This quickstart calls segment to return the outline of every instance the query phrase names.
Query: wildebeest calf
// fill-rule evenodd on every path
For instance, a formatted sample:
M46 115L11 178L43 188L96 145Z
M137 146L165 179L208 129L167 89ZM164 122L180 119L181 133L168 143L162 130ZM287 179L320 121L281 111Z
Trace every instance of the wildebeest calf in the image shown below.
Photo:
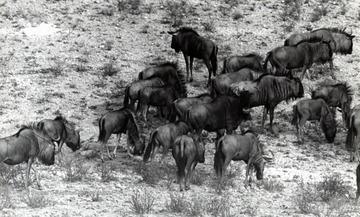
M190 181L192 177L193 172L198 162L203 163L205 162L205 156L204 158L205 149L204 145L200 138L196 136L192 137L185 135L177 137L173 145L172 154L175 160L178 169L177 174L179 179L180 191L184 191L183 190L185 186L185 190L190 190Z

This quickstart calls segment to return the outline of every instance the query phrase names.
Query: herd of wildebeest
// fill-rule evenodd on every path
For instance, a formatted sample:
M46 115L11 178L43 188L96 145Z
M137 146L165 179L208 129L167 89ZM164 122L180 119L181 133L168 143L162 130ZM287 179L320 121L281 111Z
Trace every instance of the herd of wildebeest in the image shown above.
M249 185L249 172L255 169L257 179L262 179L266 161L262 145L258 142L258 137L253 130L241 130L240 134L233 133L243 121L251 120L250 107L264 106L261 130L270 111L270 132L277 134L273 127L274 109L280 102L304 97L304 91L302 80L314 63L324 64L329 62L329 68L333 68L333 54L352 54L353 41L354 36L343 29L333 28L322 28L309 32L291 35L283 45L268 52L265 60L256 52L240 56L230 56L225 59L221 73L217 75L218 62L217 57L218 48L214 42L201 36L190 27L181 27L176 31L167 33L172 35L171 48L184 54L187 77L175 62L166 62L149 67L140 72L137 80L126 86L123 108L104 114L99 120L99 132L98 141L106 147L107 154L110 159L116 156L122 133L127 135L127 151L129 155L143 155L143 162L154 161L156 153L162 148L162 159L167 156L170 149L177 165L180 188L188 190L192 174L198 162L203 163L205 159L205 153L203 130L217 133L215 148L214 167L216 174L222 179L231 160L242 160L247 164L245 181L245 185ZM319 132L323 132L328 143L334 142L338 125L335 120L336 109L342 112L343 128L347 129L346 147L350 153L350 161L359 161L360 129L360 105L351 107L353 91L345 81L332 84L325 84L311 90L312 99L302 99L293 106L293 117L291 123L296 127L299 144L304 140L304 125L307 120L315 120ZM66 120L62 115L52 120L48 119L22 127L15 135L0 139L0 160L5 163L11 165L27 162L26 183L27 188L30 169L35 157L48 166L54 164L55 148L54 141L58 144L58 152L64 143L74 151L80 149L80 136L74 125ZM203 59L209 73L207 85L210 91L197 96L188 97L186 83L193 80L193 58ZM156 107L160 117L168 119L168 123L153 130L147 146L138 121L142 119L149 129L147 114L150 105ZM112 134L117 134L118 140L112 155L106 143ZM360 196L360 165L356 170L358 190L355 198ZM296 69L301 69L301 76L295 76ZM103 150L100 159L104 160Z

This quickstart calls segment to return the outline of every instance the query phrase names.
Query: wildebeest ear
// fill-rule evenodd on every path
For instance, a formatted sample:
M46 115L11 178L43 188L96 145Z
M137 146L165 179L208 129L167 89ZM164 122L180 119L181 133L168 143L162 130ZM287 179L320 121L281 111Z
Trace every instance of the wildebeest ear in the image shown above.
M353 38L356 36L354 35L352 35L349 37Z

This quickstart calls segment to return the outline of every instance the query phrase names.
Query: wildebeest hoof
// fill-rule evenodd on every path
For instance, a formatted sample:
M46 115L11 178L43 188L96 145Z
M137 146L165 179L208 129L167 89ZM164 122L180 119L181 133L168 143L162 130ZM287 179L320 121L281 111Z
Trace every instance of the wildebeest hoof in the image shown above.
M181 192L184 190L181 188L180 191Z
M187 186L185 188L186 192L188 190L190 190L190 188L191 187Z

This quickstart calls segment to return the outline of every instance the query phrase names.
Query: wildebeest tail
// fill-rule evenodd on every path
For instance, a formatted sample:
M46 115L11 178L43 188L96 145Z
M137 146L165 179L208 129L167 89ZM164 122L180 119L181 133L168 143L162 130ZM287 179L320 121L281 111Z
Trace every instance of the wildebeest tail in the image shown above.
M217 141L216 148L216 152L214 158L214 168L217 176L222 176L222 169L224 162L224 158L225 158L223 153L222 152L223 137Z
M210 89L211 87L210 92L211 99L212 97L214 99L216 95L215 84L215 78L213 78L210 83Z
M141 80L143 79L143 71L141 71L138 76L138 79Z
M128 107L129 103L129 91L130 85L128 85L127 87L126 85L125 91L125 95L124 99L123 104L124 107Z
M356 176L357 188L356 197L356 201L357 201L360 195L360 163L357 167L356 172Z
M222 69L221 74L225 74L226 72L226 64L227 60L225 59L223 63L223 71Z
M144 162L148 162L148 161L150 157L151 151L152 153L154 143L154 139L156 136L158 132L158 130L156 130L151 134L150 138L149 143L146 149L144 154L143 159Z
M217 68L218 68L217 55L218 51L218 47L215 45L213 48L212 54L211 55L211 59L213 71L213 76L216 76Z
M291 124L296 126L298 123L299 115L297 107L297 105L294 105L293 108L293 117L291 123Z
M353 130L355 118L354 116L350 116L348 122L348 130L346 140L346 148L351 150L352 151L354 140L354 134Z
M98 142L101 142L104 143L108 141L105 141L106 131L104 125L105 125L105 121L104 117L101 117L98 123L100 124L98 124L99 126L99 131Z
M185 113L183 119L183 121L187 124L190 129L193 129L192 125L189 118L190 113L190 109L188 109Z
M263 66L263 71L266 72L267 72L267 65L270 58L272 58L272 52L270 52L272 51L268 52L265 60Z
M177 174L179 178L185 176L185 172L186 162L187 164L186 160L186 156L184 156L185 143L183 139L182 138L179 142L179 149L180 155L178 157L181 159L178 159L179 164L178 165L178 169Z

